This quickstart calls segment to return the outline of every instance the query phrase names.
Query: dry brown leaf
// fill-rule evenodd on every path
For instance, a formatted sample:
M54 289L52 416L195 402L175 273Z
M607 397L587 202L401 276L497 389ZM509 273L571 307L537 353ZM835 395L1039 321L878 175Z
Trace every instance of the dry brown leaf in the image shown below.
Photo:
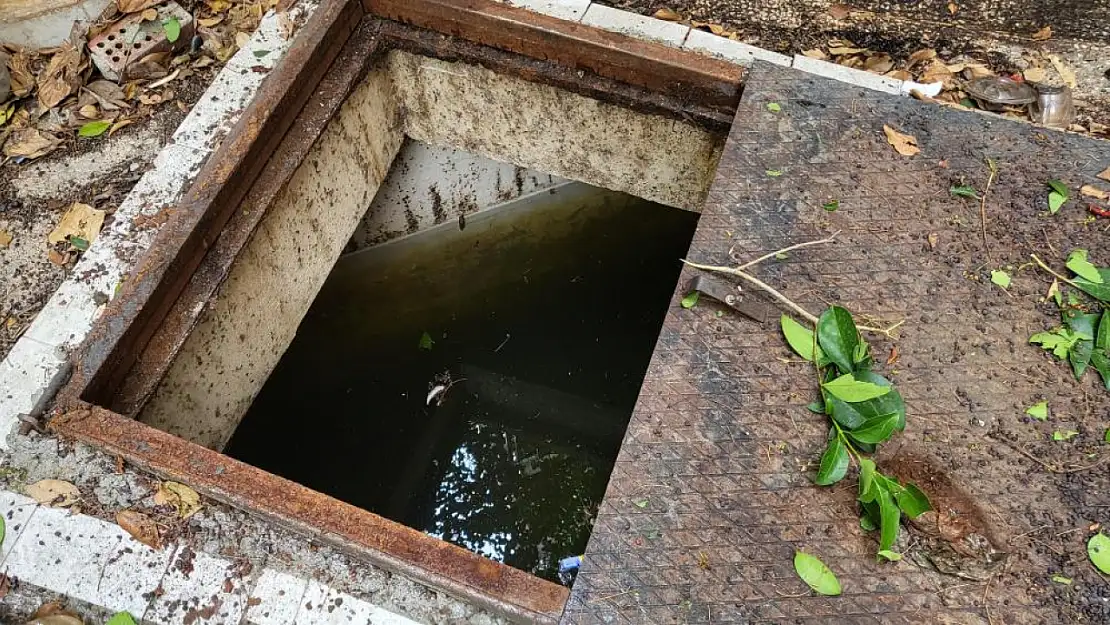
M67 481L52 479L44 479L29 485L25 489L25 493L40 504L52 507L70 507L80 499L80 491L75 485Z
M1103 180L1110 181L1110 167L1107 168L1095 176Z
M47 66L36 79L38 101L47 109L57 106L60 102L78 89L82 82L81 74L85 65L81 49L66 41L61 48L52 56Z
M140 95L139 98L140 102L145 105L154 105L158 104L162 102L162 97L159 93L149 94L150 95L144 94Z
M4 145L3 150L4 156L12 158L21 157L31 159L42 157L51 152L61 145L62 141L50 133L46 133L34 128L20 128L13 131Z
M296 23L289 17L287 13L282 13L278 15L279 29L283 40L289 40L295 32L296 28Z
M661 8L653 14L654 18L666 21L670 21L674 22L683 20L680 14L673 10L668 8Z
M11 56L8 60L8 66L10 77L12 95L17 98L21 98L28 95L33 91L35 84L34 74L31 69L31 65L32 59L31 55L25 52L20 52Z
M843 20L851 14L852 10L850 6L842 4L831 4L828 10L829 15L834 19L839 20Z
M125 118L119 120L112 124L108 131L108 137L110 137L118 130L133 123L133 120Z
M123 510L116 514L116 523L136 540L155 549L161 549L161 541L156 523L148 515L132 510Z
M91 104L82 106L78 110L78 114L82 117L86 119L95 119L100 116L99 112L96 106Z
M206 18L200 18L197 20L197 24L202 27L206 28L210 28L215 26L223 22L224 18L223 16L216 16L218 17Z
M1051 25L1047 25L1036 31L1032 36L1033 41L1043 41L1047 40L1051 38L1053 33Z
M804 56L821 60L827 59L827 55L823 51L819 49L811 49L801 52Z
M148 8L154 7L165 0L116 0L116 6L120 13L127 14L143 11Z
M79 617L69 614L55 614L37 618L32 621L33 625L84 625L84 623Z
M124 90L114 83L106 80L97 80L85 86L83 91L94 98L103 110L112 111L128 108L125 97Z
M911 135L901 133L895 130L888 125L884 125L883 129L889 144L900 154L904 156L912 156L917 154L921 151L917 145L917 139Z
M929 245L931 250L935 250L939 239L939 235L934 232L927 234L927 241Z
M161 483L154 497L154 504L159 505L169 505L175 508L179 517L186 520L202 508L198 493L188 486L177 482L167 481Z
M928 65L920 74L920 81L925 83L938 82L943 82L946 86L950 86L956 75L950 70L946 64L937 59L933 59Z
M893 59L886 53L874 55L866 59L864 63L864 69L875 73L884 74L892 70L893 66Z
M908 69L918 63L929 60L935 59L937 55L936 51L933 49L924 49L913 52L908 58L907 69Z
M950 2L947 4L947 8L950 14L954 15L959 11L959 7L955 2Z
M1024 79L1029 82L1041 82L1045 80L1047 74L1045 69L1038 67L1034 67L1024 70L1023 75Z
M1077 81L1075 73L1067 66L1059 56L1055 55L1048 55L1048 58L1060 76L1063 81L1069 88L1073 89L1077 88Z
M889 72L885 75L896 80L912 80L912 75L908 72L904 70L894 70Z
M70 259L69 254L60 252L56 249L50 248L47 252L47 259L53 264L59 266L63 266L67 265Z
M1107 192L1092 185L1085 185L1080 188L1080 193L1085 196L1101 200L1105 200L1110 199L1110 193Z
M828 51L831 55L837 56L863 53L869 51L865 48L852 47L844 46L840 46L836 47L830 47Z
M248 33L240 31L235 34L235 43L237 47L241 49L246 47L250 40L250 36Z
M63 216L57 225L47 238L49 244L53 245L65 241L71 236L78 237L90 243L96 238L102 228L105 216L105 211L95 209L91 206L75 201Z
M0 249L6 248L10 245L14 238L14 236L9 232L4 230L0 230Z

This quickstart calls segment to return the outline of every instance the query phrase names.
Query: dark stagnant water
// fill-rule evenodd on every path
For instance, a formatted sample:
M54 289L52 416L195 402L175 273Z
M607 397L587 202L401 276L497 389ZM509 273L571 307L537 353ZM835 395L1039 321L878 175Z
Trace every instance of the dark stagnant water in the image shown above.
M465 548L548 579L557 579L558 559L583 553L653 348L698 216L620 194L577 184L519 200L512 205L471 216L462 231L456 222L341 258L299 328L298 333L229 443L229 455ZM430 388L451 380L441 405L426 405Z

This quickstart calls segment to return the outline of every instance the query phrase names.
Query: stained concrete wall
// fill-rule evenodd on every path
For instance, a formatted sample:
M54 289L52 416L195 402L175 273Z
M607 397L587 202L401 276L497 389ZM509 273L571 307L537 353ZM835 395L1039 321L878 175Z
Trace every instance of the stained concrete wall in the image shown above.
M139 418L145 423L210 448L222 449L250 404L291 341L300 322L386 176L403 139L397 105L387 73L372 71L365 82L352 94L277 199L206 312Z
M691 124L669 118L644 114L549 86L499 74L485 68L423 57L395 50L387 57L405 113L405 133L410 137L430 144L449 146L497 160L623 192L671 206L699 212L715 171L724 139Z

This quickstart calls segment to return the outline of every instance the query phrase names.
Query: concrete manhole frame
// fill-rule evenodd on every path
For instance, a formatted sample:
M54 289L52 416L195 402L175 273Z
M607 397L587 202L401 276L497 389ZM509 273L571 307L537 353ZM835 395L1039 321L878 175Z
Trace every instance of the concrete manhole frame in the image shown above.
M346 550L362 558L511 617L544 621L559 619L568 589L483 557L144 424L125 414L141 405L157 385L271 205L375 59L393 49L447 61L457 60L617 105L694 124L723 137L741 95L742 66L485 0L325 0L299 33L290 50L270 74L225 141L207 161L140 262L96 323L78 354L74 374L58 396L49 426L55 431L120 456L139 467L189 484L207 495Z

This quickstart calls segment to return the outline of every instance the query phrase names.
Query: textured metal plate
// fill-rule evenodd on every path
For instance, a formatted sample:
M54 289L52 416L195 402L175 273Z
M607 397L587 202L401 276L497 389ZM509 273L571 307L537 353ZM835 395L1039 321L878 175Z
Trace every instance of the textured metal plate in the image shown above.
M859 89L785 68L761 64L752 71L691 249L692 260L728 265L730 248L743 259L840 231L837 243L795 251L751 270L814 313L832 301L887 322L906 320L897 343L870 335L879 369L893 378L908 404L908 427L878 454L880 469L923 485L941 514L903 531L901 563L876 563L876 535L859 529L854 472L837 487L816 487L811 481L828 425L803 407L817 395L812 367L793 358L774 323L761 326L712 303L682 310L680 287L667 317L563 622L696 623L760 622L891 623L1042 623L1106 622L1109 589L1085 559L1091 523L1110 521L1110 474L1104 435L1110 413L1110 396L1092 371L1077 385L1066 366L1026 342L1030 335L1060 322L1054 305L1041 302L1052 279L1028 264L1032 252L1060 268L1069 249L1085 246L1099 265L1110 265L1105 248L1107 221L1088 222L1087 204L1073 199L1055 216L1046 215L1047 180L1061 178L1075 191L1110 164L1110 144L1032 126ZM840 597L817 597L793 574L795 548L819 555L838 574L845 590ZM989 157L1001 172L986 198L987 243L980 239L980 202L949 195L950 185L985 186ZM884 123L918 138L922 153L908 158L895 153L883 135ZM1052 418L1042 424L1022 412L1041 399L1049 399ZM1005 267L1014 279L1008 292L990 283L990 270ZM1067 443L1050 440L1054 429L1080 432ZM1057 573L1074 579L1070 587L1050 581ZM836 213L821 208L831 198L840 201ZM687 269L678 283L684 288L696 273Z

